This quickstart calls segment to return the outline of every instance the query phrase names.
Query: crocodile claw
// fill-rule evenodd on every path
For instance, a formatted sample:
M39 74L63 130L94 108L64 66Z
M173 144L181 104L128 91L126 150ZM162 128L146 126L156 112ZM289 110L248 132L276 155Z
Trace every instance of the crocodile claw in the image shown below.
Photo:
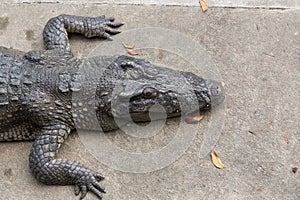
M99 181L103 180L104 178L101 174L94 172L91 171L86 174L85 174L81 177L79 179L74 189L76 197L77 196L80 194L80 200L84 199L85 198L88 191L90 191L96 195L99 199L102 199L103 197L103 193L107 193L106 192L104 187L100 185Z
M110 17L107 19L106 20L103 24L104 25L111 26L109 27L117 28L125 24L121 22L115 22L115 19L112 17Z
M109 18L106 18L104 22L101 23L102 29L99 36L105 39L107 39L112 40L111 35L115 35L116 34L121 33L121 31L116 29L117 28L125 24L120 22L115 22L115 19L112 17Z

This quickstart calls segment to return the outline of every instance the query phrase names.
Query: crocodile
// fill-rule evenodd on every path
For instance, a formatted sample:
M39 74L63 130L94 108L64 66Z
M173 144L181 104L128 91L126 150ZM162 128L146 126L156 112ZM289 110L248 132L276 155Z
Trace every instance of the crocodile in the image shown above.
M96 37L110 40L113 35L121 32L118 28L123 25L112 17L108 18L104 16L94 17L75 16L62 14L49 20L44 28L43 35L46 50L36 50L24 52L10 48L0 47L0 141L4 142L9 141L34 140L29 156L29 168L36 179L44 184L53 185L75 185L75 194L83 200L89 190L101 200L106 191L99 181L105 179L103 175L84 166L78 162L56 158L59 149L72 131L81 128L89 129L100 128L105 132L118 129L120 125L116 122L116 118L129 118L136 123L152 121L148 113L152 107L157 104L163 106L168 118L191 114L195 112L204 112L221 103L225 96L224 89L220 83L202 78L190 72L177 71L166 67L157 66L145 60L125 55L99 56L88 58L77 58L71 53L68 36L69 33L79 33L88 38ZM83 113L95 113L95 117L91 120L91 115ZM152 111L159 114L162 109Z

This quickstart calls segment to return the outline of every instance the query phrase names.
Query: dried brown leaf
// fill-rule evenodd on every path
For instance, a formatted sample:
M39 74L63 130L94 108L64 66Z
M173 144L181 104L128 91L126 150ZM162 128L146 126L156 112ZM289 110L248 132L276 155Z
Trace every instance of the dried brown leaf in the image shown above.
M133 49L134 47L135 46L130 44L124 43L123 42L123 46L127 49Z
M221 161L214 149L211 151L211 155L212 161L214 165L214 166L221 169L225 167L225 166Z
M199 122L203 119L205 115L201 114L194 116L186 116L185 118L185 122L189 124L191 124Z
M289 137L286 135L282 136L284 137L284 140L286 144L289 144Z
M163 50L161 49L159 49L159 53L158 56L159 60L162 60L164 55L163 52Z
M204 1L206 0L199 0L200 4L204 13L205 12L208 10L208 6L206 2Z
M134 51L136 50L130 49L126 49L128 54L134 56L138 55L138 52Z

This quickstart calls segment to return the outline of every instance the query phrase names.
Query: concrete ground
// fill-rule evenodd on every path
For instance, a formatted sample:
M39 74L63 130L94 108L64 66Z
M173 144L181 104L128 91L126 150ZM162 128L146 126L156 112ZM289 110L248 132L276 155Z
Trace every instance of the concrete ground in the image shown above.
M289 9L281 10L229 8L210 8L208 12L202 13L200 7L134 5L96 4L91 3L83 4L44 3L40 4L4 4L0 5L0 45L26 51L43 48L41 32L48 19L62 13L92 16L102 15L115 16L118 20L127 23L120 29L125 30L146 27L160 27L178 31L197 41L206 50L218 67L221 77L226 84L227 98L227 105L225 123L215 148L226 167L220 170L213 166L209 155L198 158L199 145L203 138L200 134L180 158L168 166L159 170L147 173L128 173L112 169L98 162L86 149L77 134L72 134L60 152L58 157L79 161L89 167L106 175L106 180L102 181L108 192L104 199L116 200L120 199L141 200L186 199L190 200L199 199L289 199L293 200L300 199L300 171L293 173L291 168L300 167L300 97L300 67L300 14L299 10ZM31 175L28 166L28 158L31 142L0 143L0 189L1 199L75 199L72 186L46 186L37 182ZM73 52L78 56L86 56L99 43L103 43L107 41L83 39L79 36L73 36L71 43ZM126 145L122 136L113 139L121 145ZM90 192L85 199L97 199ZM143 146L147 141L138 143Z

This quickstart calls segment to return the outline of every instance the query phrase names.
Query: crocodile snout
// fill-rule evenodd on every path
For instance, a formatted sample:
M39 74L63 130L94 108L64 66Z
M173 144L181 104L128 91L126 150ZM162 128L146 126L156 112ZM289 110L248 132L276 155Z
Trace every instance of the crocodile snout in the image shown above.
M214 106L221 104L224 101L226 93L225 95L225 91L224 88L221 83L222 82L219 82L211 80L206 80L206 84L208 89L210 93L211 99L211 105Z

